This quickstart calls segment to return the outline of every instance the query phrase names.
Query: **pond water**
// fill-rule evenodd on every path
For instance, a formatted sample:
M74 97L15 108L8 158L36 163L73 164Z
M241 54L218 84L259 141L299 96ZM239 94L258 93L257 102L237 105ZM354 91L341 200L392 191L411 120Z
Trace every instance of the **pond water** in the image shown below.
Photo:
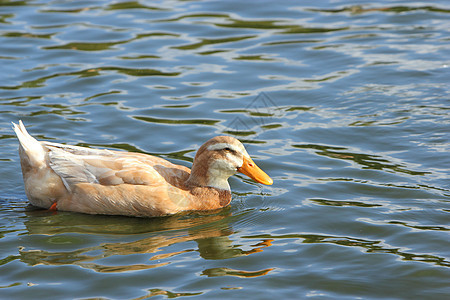
M237 299L305 298L324 299L450 299L450 208L449 154L450 5L445 1L264 1L7 1L0 1L0 167L0 299L134 299L183 297ZM262 186L239 174L229 179L234 198L230 206L215 213L193 213L161 218L133 218L44 211L27 206L17 152L18 143L9 124L21 119L37 139L84 146L136 151L156 155L189 167L197 148L214 135L227 134L239 138L261 168L275 180L273 186Z

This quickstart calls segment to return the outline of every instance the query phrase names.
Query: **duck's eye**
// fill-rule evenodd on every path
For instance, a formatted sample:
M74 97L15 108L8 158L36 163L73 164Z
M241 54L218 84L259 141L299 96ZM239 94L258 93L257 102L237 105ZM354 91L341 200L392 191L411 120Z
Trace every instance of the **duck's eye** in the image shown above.
M233 153L237 152L235 150L229 147L226 147L221 150L224 151Z

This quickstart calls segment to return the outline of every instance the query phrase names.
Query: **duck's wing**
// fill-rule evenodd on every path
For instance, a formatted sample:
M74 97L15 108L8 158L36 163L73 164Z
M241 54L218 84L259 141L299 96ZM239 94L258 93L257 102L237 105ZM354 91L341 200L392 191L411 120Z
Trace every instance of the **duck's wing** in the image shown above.
M189 169L175 165L161 158L148 155L107 150L85 149L80 149L70 146L55 144L47 145L49 166L61 179L70 196L59 200L57 206L57 210L63 210L97 214L116 214L138 216L156 216L170 214L189 209L189 200L185 189L179 188L189 175Z
M160 166L165 169L172 167L177 170L176 166L161 158L145 155L98 149L91 149L82 147L70 146L46 142L45 145L48 150L48 157L49 165L52 169L62 180L66 188L71 191L75 185L82 183L87 183L98 184L108 186L124 184L139 185L156 185L167 184L167 179L157 170Z

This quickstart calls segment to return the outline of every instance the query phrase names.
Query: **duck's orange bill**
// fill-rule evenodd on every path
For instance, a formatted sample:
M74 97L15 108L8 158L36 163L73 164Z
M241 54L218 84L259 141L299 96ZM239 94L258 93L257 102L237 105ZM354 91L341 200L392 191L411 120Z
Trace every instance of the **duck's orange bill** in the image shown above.
M243 164L242 167L238 168L238 171L248 176L254 180L260 183L267 185L271 185L273 184L273 180L263 171L255 164L251 158L247 157L244 156L243 160Z

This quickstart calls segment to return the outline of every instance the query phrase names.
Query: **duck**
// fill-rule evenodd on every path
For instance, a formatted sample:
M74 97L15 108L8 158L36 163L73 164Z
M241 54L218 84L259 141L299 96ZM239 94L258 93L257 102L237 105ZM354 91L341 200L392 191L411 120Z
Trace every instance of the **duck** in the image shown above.
M228 178L238 172L242 173L259 183L267 185L273 184L273 180L255 164L240 141L232 136L216 136L205 142L197 151L191 168L174 164L162 158L146 154L115 150L90 148L37 140L28 133L22 121L11 124L19 142L19 153L25 191L31 205L54 211L66 211L90 214L134 216L135 217L155 217L171 215L183 212L217 210L229 205L232 197Z

